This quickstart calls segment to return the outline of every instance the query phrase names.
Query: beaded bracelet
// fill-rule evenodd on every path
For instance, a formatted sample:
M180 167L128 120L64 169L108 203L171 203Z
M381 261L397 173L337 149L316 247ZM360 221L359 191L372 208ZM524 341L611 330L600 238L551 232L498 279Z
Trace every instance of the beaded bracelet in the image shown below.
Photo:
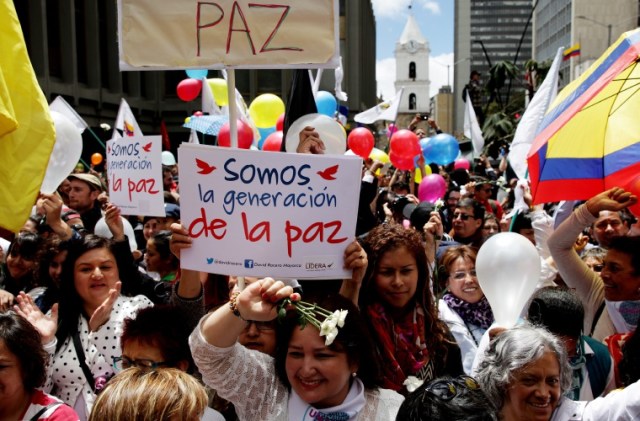
M232 293L232 294L229 301L229 305L230 309L235 316L240 318L244 320L241 315L237 307L237 299L240 294L240 292L235 291L237 292Z

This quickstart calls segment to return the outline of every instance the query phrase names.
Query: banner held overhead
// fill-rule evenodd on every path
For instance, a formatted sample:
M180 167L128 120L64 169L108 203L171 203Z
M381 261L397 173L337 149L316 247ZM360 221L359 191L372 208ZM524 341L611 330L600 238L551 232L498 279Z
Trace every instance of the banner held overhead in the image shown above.
M261 2L254 0L222 0L189 2L168 0L118 0L119 15L118 26L120 65L121 70L147 70L199 68L217 69L224 68L289 68L336 67L339 63L339 33L338 20L339 12L337 0L280 0L276 2Z

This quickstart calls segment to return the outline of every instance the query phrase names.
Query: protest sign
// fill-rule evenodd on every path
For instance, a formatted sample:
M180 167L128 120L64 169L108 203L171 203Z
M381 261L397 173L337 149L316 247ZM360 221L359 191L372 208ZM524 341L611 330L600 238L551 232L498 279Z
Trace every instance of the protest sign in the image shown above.
M109 183L109 193L110 201L119 207L124 215L165 216L162 176L161 153L161 136L135 136L131 137L119 138L107 142L107 171Z
M349 243L354 239L358 208L362 159L355 157L276 153L226 148L183 143L178 150L181 182L181 220L193 241L192 247L181 252L181 264L184 268L228 275L292 278L339 279L352 276L350 271L343 268L343 253Z
M222 68L273 68L302 67L306 68L325 67L335 68L339 62L339 12L337 0L283 0L263 2L251 0L176 1L172 0L118 0L118 30L120 65L121 70L147 70L197 68L217 69Z

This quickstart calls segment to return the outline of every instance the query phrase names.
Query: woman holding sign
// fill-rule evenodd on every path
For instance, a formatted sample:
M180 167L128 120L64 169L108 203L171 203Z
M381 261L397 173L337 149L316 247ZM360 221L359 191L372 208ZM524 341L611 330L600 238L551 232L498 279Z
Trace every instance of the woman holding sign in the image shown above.
M379 388L380 378L371 340L361 315L352 303L339 295L329 297L316 304L323 309L308 309L304 314L300 309L300 294L293 294L293 288L271 278L266 278L250 283L243 291L236 290L232 293L230 302L202 319L190 338L192 354L205 383L216 390L219 396L233 403L239 420L308 420L329 419L352 420L393 420L403 399L401 395L389 390ZM248 323L273 321L278 318L282 321L276 328L277 340L275 357L241 346L237 340ZM345 267L354 269L354 277L361 278L366 267L366 254L355 240L345 251ZM190 247L191 241L184 227L173 224L172 250ZM324 318L321 330L310 320L317 321ZM195 272L183 269L183 277L192 276ZM286 299L292 300L290 307L279 304ZM337 314L334 324L324 323ZM300 321L303 317L307 322L301 330Z
M406 394L405 383L408 377L413 376L425 382L444 375L455 377L463 373L460 350L445 323L439 320L433 296L429 288L429 277L426 251L420 236L415 230L409 230L397 225L380 225L369 232L364 241L364 246L370 259L367 275L362 286L351 281L343 282L341 293L359 304L377 345L377 353L384 377L383 387Z

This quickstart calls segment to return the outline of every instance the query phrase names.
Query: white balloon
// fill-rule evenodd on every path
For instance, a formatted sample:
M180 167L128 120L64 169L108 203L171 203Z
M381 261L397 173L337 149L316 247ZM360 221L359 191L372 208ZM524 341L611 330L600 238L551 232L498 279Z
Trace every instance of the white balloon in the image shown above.
M343 155L346 150L346 133L337 121L328 116L321 114L315 113L305 115L297 119L290 127L286 136L286 150L289 152L295 152L299 143L299 133L307 126L314 128L319 135L325 146L325 154L330 155Z
M56 139L48 164L45 175L40 190L43 193L50 194L54 192L62 182L73 170L77 164L81 156L83 146L81 133L69 119L62 114L54 111L49 112L55 124Z
M506 327L512 327L518 319L525 305L534 291L540 275L540 258L535 246L526 238L519 234L510 232L496 234L488 239L481 247L477 255L476 264L476 270L480 286L490 304L497 324Z

